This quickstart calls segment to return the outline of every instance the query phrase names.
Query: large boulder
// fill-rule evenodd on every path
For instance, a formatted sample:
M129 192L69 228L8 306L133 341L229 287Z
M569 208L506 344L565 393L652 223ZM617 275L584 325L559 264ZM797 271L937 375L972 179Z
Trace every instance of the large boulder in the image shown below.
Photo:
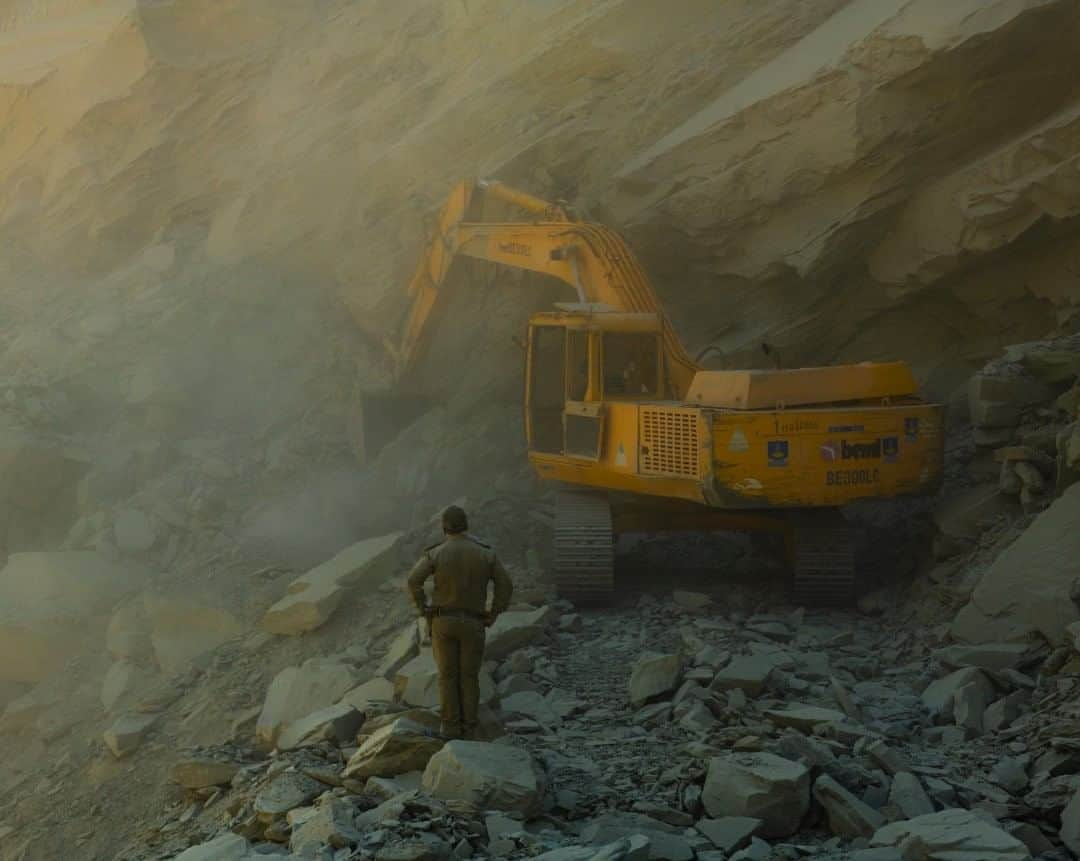
M346 692L355 686L357 680L353 671L347 664L333 660L312 658L297 667L283 669L272 681L256 724L256 737L265 744L273 746L285 725L306 717L314 711L337 703Z
M423 788L429 794L438 799L465 801L479 808L516 812L527 817L540 813L543 790L543 781L527 751L501 744L456 740L448 743L428 762L423 779Z
M543 634L545 627L555 616L555 612L552 608L546 606L533 610L508 611L501 614L486 634L485 655L486 660L502 660L518 649L530 645Z
M418 621L413 621L403 628L390 644L376 671L377 676L392 680L400 669L419 654L420 648L420 631Z
M1023 843L971 810L949 809L886 825L875 832L870 841L872 847L902 847L904 861L936 861L946 858L950 861L1026 861L1031 854Z
M318 583L301 592L288 594L269 608L262 618L261 626L267 632L280 635L295 636L309 632L322 626L332 615L343 599L346 590L334 583Z
M628 685L630 702L636 709L655 697L674 692L679 683L682 671L682 657L678 654L663 654L652 652L646 652L640 656L634 665Z
M376 677L361 684L347 692L342 698L341 702L351 705L359 711L365 714L370 709L373 703L388 702L394 700L395 688L393 681L380 677Z
M395 532L390 534L367 539L351 545L330 559L297 578L288 587L288 594L299 594L313 587L331 585L347 588L363 587L368 588L376 587L395 572L397 565L397 544L403 533Z
M1080 484L1074 484L1038 517L1016 541L999 554L984 574L972 594L971 600L958 614L951 627L952 634L958 640L969 643L1017 642L1041 635L1054 644L1062 644L1067 626L1080 618L1080 609L1071 597L1074 582L1080 577L1080 530L1075 527L1080 521Z
M971 667L955 671L931 683L922 693L921 699L928 712L936 719L954 714L960 692L972 684L988 702L993 693L993 686L986 674L979 670ZM966 694L964 700L969 699Z
M430 649L425 649L396 672L394 683L395 697L407 705L426 708L437 708L440 703L437 668ZM480 703L489 704L494 697L496 689L495 683L490 673L485 670L480 671Z
M148 714L127 713L118 717L103 735L105 743L116 758L123 758L134 752L140 745L156 722L156 715Z
M302 808L289 817L293 828L290 840L290 848L300 858L318 857L324 846L340 849L356 844L362 839L361 833L356 829L354 820L355 808L345 800L332 796L324 796L314 808Z
M139 565L112 561L94 552L13 553L0 573L0 681L35 683L58 669L73 655L88 648L87 638L101 636L109 611L126 594L141 587L150 577L149 571Z
M806 766L769 753L752 753L713 758L710 764L702 796L702 803L709 815L714 818L731 816L750 817L762 820L761 835L768 838L785 837L796 832L810 805L810 772Z
M371 777L390 777L424 769L432 757L444 746L444 741L435 735L430 728L407 717L402 717L394 720L370 735L350 759L343 775L348 778L365 779Z
M326 740L341 744L352 742L364 719L364 715L350 704L342 702L318 710L285 726L278 736L276 745L279 750L290 750Z
M150 629L150 637L156 661L164 673L174 675L183 672L194 661L244 632L244 627L235 616L218 606L200 603L192 599L151 594L145 597L145 607Z
M332 558L292 581L285 596L271 607L262 619L262 626L267 632L283 635L298 635L320 628L332 615L339 605L347 589L358 586L374 587L393 573L397 561L396 548L401 533L393 533L353 544Z

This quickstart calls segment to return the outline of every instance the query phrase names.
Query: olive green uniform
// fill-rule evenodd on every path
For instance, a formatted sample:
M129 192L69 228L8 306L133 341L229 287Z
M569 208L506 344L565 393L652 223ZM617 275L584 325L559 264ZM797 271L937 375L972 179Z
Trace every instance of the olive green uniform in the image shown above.
M418 611L431 618L432 652L439 674L442 731L450 737L469 737L476 729L479 699L479 673L482 665L486 623L490 624L511 603L512 583L503 566L491 548L466 534L448 535L445 541L425 550L408 577L408 589ZM433 605L427 607L424 583L434 575ZM487 607L488 582L494 583L494 593L490 611Z

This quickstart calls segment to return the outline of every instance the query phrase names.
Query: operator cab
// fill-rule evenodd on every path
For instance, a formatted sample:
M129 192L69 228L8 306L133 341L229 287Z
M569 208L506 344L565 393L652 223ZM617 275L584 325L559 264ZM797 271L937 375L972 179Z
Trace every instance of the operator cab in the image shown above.
M526 402L528 447L533 452L598 460L601 451L605 402L664 400L667 395L662 358L661 323L658 315L616 312L597 305L567 305L565 310L535 314L530 320L528 343Z

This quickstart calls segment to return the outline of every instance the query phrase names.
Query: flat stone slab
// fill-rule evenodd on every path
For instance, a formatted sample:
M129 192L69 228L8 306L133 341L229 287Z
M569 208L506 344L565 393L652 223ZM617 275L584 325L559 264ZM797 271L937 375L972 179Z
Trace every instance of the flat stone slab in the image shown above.
M762 825L762 819L751 817L733 816L714 819L700 819L694 827L703 834L719 849L727 853L731 853L748 845L752 837L759 833Z
M766 710L765 716L778 726L794 728L808 733L816 726L820 724L829 724L844 723L847 719L845 713L835 710L816 706L795 704L781 709Z
M736 688L742 689L748 696L755 697L762 692L769 677L776 667L775 661L768 655L736 656L715 675L712 685L714 689L727 691Z

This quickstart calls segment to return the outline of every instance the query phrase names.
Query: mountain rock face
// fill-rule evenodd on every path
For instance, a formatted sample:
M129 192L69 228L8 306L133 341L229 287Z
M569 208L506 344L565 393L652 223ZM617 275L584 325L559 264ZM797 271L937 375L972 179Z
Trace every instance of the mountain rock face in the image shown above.
M123 268L146 289L198 259L225 271L256 262L344 299L369 332L394 324L427 218L459 176L491 175L551 198L562 198L629 235L693 350L716 345L725 364L759 361L758 342L773 342L787 363L903 356L944 387L995 346L1066 323L1076 311L1075 169L1079 11L1067 0L913 0L680 4L661 15L626 0L568 0L523 8L507 1L326 3L316 9L252 0L155 5L124 0L47 3L7 1L0 9L0 233L20 251L3 262L13 279L40 261L39 276L97 278ZM473 321L467 342L451 329L437 337L423 384L480 390L489 376L512 377L519 362L504 335L547 298L536 286L523 291L478 269L449 318ZM111 322L93 319L88 328L107 331Z

